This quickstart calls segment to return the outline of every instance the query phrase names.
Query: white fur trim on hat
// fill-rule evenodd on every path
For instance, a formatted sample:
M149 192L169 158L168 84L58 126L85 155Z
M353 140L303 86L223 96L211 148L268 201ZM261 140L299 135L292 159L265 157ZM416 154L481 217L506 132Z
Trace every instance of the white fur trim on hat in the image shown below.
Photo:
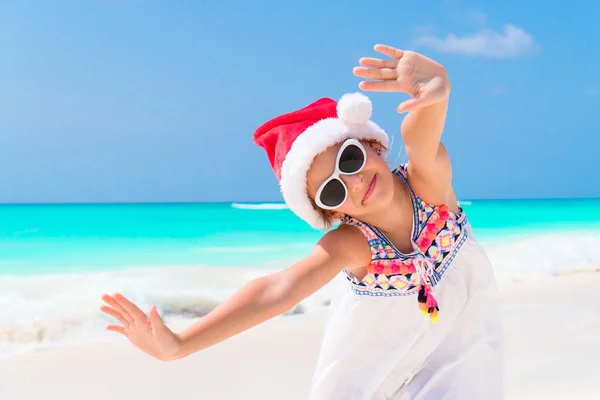
M371 103L367 97L359 93L342 96L337 108L339 118L327 118L319 121L312 125L296 138L285 158L281 170L280 188L284 199L289 208L297 215L316 229L325 229L326 225L320 213L314 209L307 192L307 173L315 157L331 146L350 138L361 139L375 139L388 148L388 136L378 125L369 120L372 108Z

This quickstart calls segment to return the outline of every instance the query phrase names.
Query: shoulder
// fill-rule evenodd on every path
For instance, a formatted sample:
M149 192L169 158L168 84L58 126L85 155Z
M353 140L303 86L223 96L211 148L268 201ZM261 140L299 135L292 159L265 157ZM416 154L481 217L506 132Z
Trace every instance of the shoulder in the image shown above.
M367 240L363 233L357 227L346 224L341 225L325 234L321 239L317 245L332 257L336 258L346 266L361 266L368 265L371 260L371 250Z

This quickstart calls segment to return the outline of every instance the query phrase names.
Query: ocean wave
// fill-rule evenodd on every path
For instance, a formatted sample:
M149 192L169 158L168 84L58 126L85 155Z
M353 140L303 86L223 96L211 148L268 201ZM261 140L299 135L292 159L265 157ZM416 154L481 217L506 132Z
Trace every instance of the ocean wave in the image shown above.
M121 292L146 311L155 304L168 325L174 321L183 321L184 326L211 311L252 279L272 273L275 269L255 268L193 266L185 267L156 266L129 268L117 271L85 274L0 277L0 356L39 347L83 342L115 340L115 333L105 331L104 327L113 321L98 309L102 304L100 297L103 293ZM499 282L532 281L558 275L597 269L600 265L600 254L596 250L600 245L600 234L593 232L566 232L561 233L514 236L493 240L486 239L482 244L493 264ZM298 305L289 313L308 312L325 307L329 304L335 290L344 290L347 283L341 274L336 279ZM283 260L273 268L281 268L290 264Z
M224 268L199 266L181 267L159 267L129 268L121 271L68 275L22 276L0 277L0 357L36 348L77 343L115 341L114 333L105 331L105 325L116 322L99 310L103 302L100 297L104 293L120 292L146 311L155 304L167 324L176 321L185 325L208 313L232 295L247 282L273 272L269 269L243 268L230 267ZM330 298L324 290L306 299L288 313L306 312L326 305Z
M494 266L497 278L500 282L532 281L553 276L583 271L594 270L600 266L600 254L597 250L600 246L600 234L592 231L573 231L561 233L533 233L486 240L482 244Z
M230 207L240 209L257 210L277 210L288 209L287 205L282 203L232 203Z

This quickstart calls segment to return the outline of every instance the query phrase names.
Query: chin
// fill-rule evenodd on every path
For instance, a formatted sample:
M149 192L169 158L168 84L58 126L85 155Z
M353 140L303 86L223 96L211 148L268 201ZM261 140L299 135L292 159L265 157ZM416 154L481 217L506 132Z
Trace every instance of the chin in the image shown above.
M393 195L388 195L388 193L386 193L379 196L373 198L373 202L376 207L381 208L388 207L390 203L391 203L393 199Z

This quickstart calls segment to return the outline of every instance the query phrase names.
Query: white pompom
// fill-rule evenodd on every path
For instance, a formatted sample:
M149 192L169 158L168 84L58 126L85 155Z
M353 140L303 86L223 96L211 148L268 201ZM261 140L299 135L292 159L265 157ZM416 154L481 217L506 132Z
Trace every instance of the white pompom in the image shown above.
M347 123L355 125L361 125L370 120L372 113L372 104L369 98L363 94L356 92L358 93L344 94L337 104L337 113L339 118Z

